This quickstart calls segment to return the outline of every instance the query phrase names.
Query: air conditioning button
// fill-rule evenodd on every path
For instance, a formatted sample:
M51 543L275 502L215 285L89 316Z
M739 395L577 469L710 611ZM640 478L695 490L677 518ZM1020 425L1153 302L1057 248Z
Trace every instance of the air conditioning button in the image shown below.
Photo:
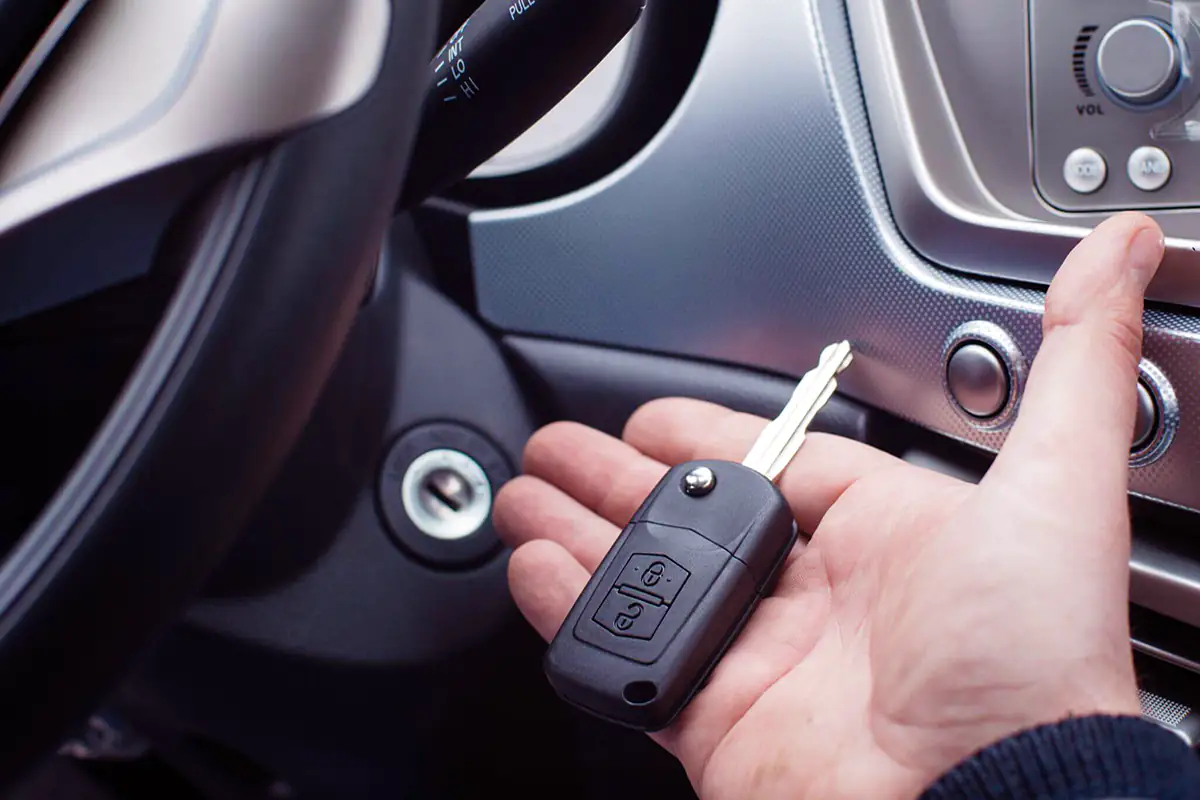
M1107 163L1101 154L1092 148L1083 147L1075 150L1069 154L1064 164L1063 176L1069 187L1078 194L1090 194L1099 190L1105 183L1107 176Z
M1146 192L1153 192L1161 189L1169 182L1172 172L1172 163L1166 152L1159 148L1151 146L1145 146L1139 148L1132 153L1127 164L1128 179L1139 189Z

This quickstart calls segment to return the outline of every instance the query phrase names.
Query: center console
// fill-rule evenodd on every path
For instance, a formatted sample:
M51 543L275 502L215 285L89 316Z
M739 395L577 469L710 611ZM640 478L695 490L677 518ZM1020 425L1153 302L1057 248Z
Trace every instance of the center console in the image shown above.
M1200 87L1195 74L1200 47L1199 3L1158 0L1030 0L1030 71L1034 176L1038 192L1051 208L1064 212L1181 208L1200 205Z

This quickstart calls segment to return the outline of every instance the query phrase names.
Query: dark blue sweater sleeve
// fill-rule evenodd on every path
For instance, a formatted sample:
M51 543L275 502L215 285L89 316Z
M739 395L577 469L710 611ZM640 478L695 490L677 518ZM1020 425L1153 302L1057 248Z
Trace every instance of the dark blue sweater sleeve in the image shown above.
M1094 716L1077 718L1024 731L984 749L945 774L922 795L922 800L1014 800L1141 799L1169 800L1200 797L1200 760L1177 734L1138 717Z

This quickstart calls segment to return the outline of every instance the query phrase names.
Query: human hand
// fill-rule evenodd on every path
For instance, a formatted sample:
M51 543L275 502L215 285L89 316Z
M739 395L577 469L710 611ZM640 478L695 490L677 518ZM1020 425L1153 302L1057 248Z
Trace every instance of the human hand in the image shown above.
M1148 217L1127 213L1108 221L1078 246L1061 269L1047 297L1044 340L1030 373L1018 420L993 466L978 487L921 469L857 442L812 434L779 484L809 542L796 545L773 595L763 600L741 635L676 723L653 737L681 761L699 795L707 800L754 798L911 797L971 753L1020 730L1075 715L1140 713L1129 644L1127 462L1133 425L1143 292L1163 256L1162 234ZM525 475L507 484L496 501L495 521L505 541L516 548L509 566L510 588L520 609L544 638L552 637L617 534L669 466L697 458L742 459L766 421L697 401L670 399L647 404L630 419L621 441L572 423L557 423L537 432L525 450Z

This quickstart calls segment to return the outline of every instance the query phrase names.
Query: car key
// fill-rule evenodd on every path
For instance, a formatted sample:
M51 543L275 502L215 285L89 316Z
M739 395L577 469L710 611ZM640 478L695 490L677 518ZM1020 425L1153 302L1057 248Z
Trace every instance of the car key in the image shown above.
M845 341L825 348L818 366L803 377L782 413L768 425L741 464L715 460L689 462L672 468L639 508L603 560L550 644L543 664L550 683L563 699L597 716L631 728L652 731L668 726L697 692L773 582L798 537L794 516L774 482L799 450L813 417L831 398L837 386L837 375L852 362L851 346Z

